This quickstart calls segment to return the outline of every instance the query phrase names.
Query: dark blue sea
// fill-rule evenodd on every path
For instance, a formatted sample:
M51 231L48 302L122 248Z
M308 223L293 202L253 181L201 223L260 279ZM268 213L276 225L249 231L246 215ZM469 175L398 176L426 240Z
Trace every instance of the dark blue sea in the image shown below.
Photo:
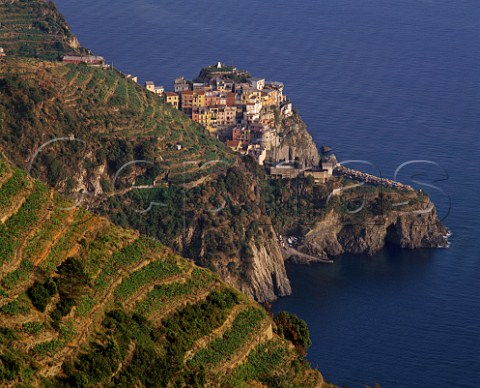
M205 0L188 1L158 0L57 0L58 5L83 45L104 56L120 69L171 88L173 79L178 76L195 77L201 67L221 61L249 70L255 75L284 82L288 94L304 120L318 145L329 144L340 160L362 160L375 166L358 163L354 166L391 178L399 165L412 160L427 160L438 164L410 164L400 170L398 178L410 184L413 177L436 187L421 186L435 199L440 216L452 232L450 249L408 251L390 247L373 257L346 255L336 259L333 265L288 266L294 294L273 304L274 311L286 309L297 314L308 322L313 342L307 358L321 370L328 381L352 387L380 383L382 387L480 387L480 184L480 0L265 0L261 1Z

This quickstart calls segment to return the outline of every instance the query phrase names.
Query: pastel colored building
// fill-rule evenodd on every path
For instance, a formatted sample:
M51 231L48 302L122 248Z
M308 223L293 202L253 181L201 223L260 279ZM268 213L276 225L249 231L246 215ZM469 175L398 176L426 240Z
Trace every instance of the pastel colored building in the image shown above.
M165 92L165 98L167 103L174 107L174 108L179 109L180 100L178 94L173 92Z
M154 93L155 91L155 85L153 81L146 81L145 84L146 89L151 92Z
M163 94L165 91L164 87L160 85L161 86L155 86L154 89L154 93L158 95L163 95Z

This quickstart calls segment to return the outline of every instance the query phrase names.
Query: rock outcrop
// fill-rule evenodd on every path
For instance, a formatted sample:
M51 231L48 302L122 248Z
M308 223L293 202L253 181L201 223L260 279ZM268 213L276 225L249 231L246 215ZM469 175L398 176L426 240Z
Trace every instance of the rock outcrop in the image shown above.
M278 121L276 127L278 134L278 142L273 149L267 152L267 160L286 161L291 161L295 160L305 167L318 166L320 159L319 153L316 145L305 124L298 115L294 113L291 117L282 119Z
M251 245L253 256L252 271L250 281L246 284L241 286L241 291L259 301L274 301L276 297L290 295L292 290L290 284L285 268L283 256L279 246L275 241L269 241L264 245L258 247L254 244Z
M426 248L439 248L448 246L446 235L448 231L444 225L438 220L435 207L429 206L429 211L424 214L395 212L390 212L384 215L372 217L357 223L343 217L333 210L328 213L305 237L299 249L304 252L322 259L346 253L374 255L384 248L386 243L391 243L400 247L409 249ZM304 264L315 260L303 260ZM300 262L297 258L294 262Z

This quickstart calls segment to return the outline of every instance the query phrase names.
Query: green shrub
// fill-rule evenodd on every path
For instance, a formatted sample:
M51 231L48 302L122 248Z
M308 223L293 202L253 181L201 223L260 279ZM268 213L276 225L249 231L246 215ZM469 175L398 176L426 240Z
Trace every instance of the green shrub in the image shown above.
M36 282L27 290L27 294L30 299L32 303L40 312L44 312L52 297L54 295L57 293L57 287L55 282L50 278L43 283Z
M277 314L274 319L277 326L278 332L293 343L301 353L305 353L311 345L311 341L308 328L306 322L294 314L285 311Z
M44 325L40 322L36 321L29 321L31 322L26 322L22 324L22 329L25 333L34 335L39 333L40 332L44 329Z

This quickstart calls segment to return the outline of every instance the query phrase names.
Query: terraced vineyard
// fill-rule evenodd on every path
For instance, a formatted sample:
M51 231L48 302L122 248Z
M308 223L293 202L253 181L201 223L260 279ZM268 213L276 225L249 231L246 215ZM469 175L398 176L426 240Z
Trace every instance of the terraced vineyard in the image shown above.
M132 385L153 386L179 385L250 386L253 380L267 384L284 379L295 386L321 386L323 380L318 371L312 371L290 343L273 333L274 323L259 305L221 282L215 274L182 258L157 241L129 230L116 227L104 219L92 215L59 196L42 184L0 159L0 203L2 207L0 230L0 385L57 386ZM266 351L274 353L275 357L264 357Z
M62 15L59 14L54 4L50 2L35 0L28 1L0 1L0 47L3 47L8 55L31 56L53 59L65 54L79 52L78 43L69 28Z
M123 141L142 143L143 151L139 158L156 162L159 166L159 172L168 171L171 180L181 184L185 182L197 181L215 172L215 166L206 163L213 160L223 160L221 170L232 163L235 158L228 149L215 139L211 138L206 131L194 122L188 119L179 111L169 106L158 96L148 92L142 87L116 70L111 70L57 62L45 62L6 57L0 68L0 89L7 94L6 98L0 97L0 111L4 110L6 115L15 119L11 123L7 122L13 131L12 135L23 137L27 131L30 136L16 141L20 143L31 143L39 132L50 135L51 138L74 134L79 139L86 141L88 149L103 154L103 147L117 148L113 154L124 152L131 153L134 160L133 149ZM56 121L50 121L48 127L42 128L43 120L38 120L35 125L23 121L21 131L18 125L19 116L14 117L19 105L8 105L8 95L23 94L24 88L29 88L33 97L31 109L33 117L39 114L58 115ZM173 145L177 143L182 144L182 150L174 150ZM113 146L111 141L119 141L119 145ZM122 164L114 165L118 170ZM69 129L70 133L65 133L65 128ZM35 149L34 145L30 144L31 149ZM15 155L9 155L15 160Z
M133 228L160 241L204 266L216 267L223 279L254 296L264 300L274 298L274 287L268 283L269 290L263 289L264 281L253 280L254 246L266 245L268 251L274 252L274 271L281 277L285 276L282 257L266 210L258 177L264 172L248 158L241 159L196 123L116 70L30 59L5 57L0 68L0 116L2 120L0 144L9 159L18 166L30 167L33 176L64 192L85 193L85 204L118 225ZM82 214L52 214L50 225L32 237L33 253L37 255L41 248L35 244L49 238L58 241L56 250L71 243L60 235L61 229L59 217L71 219ZM42 269L51 271L58 265L52 255L41 258ZM278 294L287 293L290 285L285 281ZM29 191L28 187L17 186L10 190ZM0 208L16 204L5 203L0 198ZM271 275L265 273L265 282L271 282ZM75 218L71 223L85 222ZM76 232L70 230L73 240ZM181 150L174 146L181 143Z

